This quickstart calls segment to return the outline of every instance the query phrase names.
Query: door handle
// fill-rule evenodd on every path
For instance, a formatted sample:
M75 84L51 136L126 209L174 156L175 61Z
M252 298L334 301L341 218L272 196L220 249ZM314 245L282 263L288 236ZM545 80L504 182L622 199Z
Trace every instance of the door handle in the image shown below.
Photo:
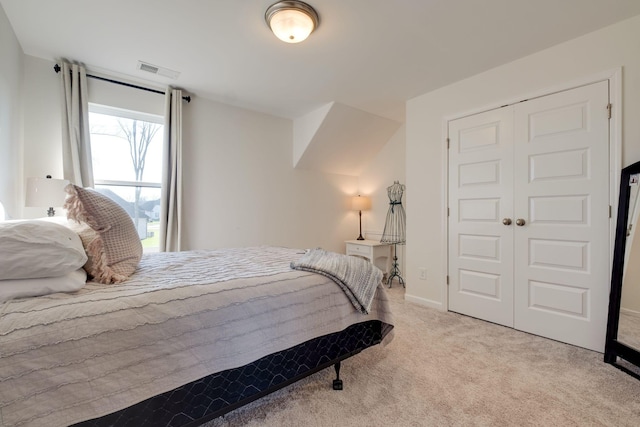
M523 226L527 223L526 222L524 219L520 218L516 220L516 225L519 226Z
M512 222L511 218L504 218L502 221L503 224L507 226L511 225L512 223Z

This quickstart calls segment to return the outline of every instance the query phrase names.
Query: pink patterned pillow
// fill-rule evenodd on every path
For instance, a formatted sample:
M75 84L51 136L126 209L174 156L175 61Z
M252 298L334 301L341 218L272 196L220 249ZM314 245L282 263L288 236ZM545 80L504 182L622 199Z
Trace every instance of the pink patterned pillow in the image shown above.
M125 210L114 201L92 189L79 187L70 183L64 190L69 194L64 206L67 210L67 217L80 223L84 223L94 232L85 229L80 235L89 259L85 268L95 281L106 284L123 282L134 272L141 258L143 250L141 243L132 220Z

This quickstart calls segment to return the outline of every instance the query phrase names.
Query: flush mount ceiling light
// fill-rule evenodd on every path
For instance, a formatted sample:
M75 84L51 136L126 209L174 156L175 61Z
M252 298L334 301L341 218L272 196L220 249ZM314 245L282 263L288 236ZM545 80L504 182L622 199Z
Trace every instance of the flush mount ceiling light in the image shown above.
M309 5L301 1L295 0L290 1L280 1L270 6L265 13L265 20L275 35L281 40L288 43L298 43L303 41L317 28L319 21L317 12Z

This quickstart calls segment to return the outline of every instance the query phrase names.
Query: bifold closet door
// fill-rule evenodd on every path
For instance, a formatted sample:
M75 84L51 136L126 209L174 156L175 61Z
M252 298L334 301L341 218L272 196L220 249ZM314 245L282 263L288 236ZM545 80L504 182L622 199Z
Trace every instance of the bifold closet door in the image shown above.
M449 130L449 310L508 326L513 326L513 225L508 224L513 212L513 108L502 108L449 122Z
M514 114L515 148L515 217L524 221L523 225L515 227L515 275L514 328L598 351L604 351L609 285L610 253L609 184L609 121L607 107L609 101L608 82L604 81L532 100L515 105Z
M604 351L610 270L609 167L608 81L603 81L452 121L448 127L449 137L449 310L597 351Z

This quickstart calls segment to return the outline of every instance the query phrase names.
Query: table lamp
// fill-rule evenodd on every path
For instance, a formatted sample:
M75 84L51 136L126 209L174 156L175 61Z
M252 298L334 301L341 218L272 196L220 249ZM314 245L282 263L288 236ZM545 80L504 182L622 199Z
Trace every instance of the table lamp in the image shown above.
M54 207L58 207L63 206L66 195L64 188L69 184L69 180L57 179L52 179L50 174L45 178L41 178L33 177L27 178L26 198L25 205L28 207L48 207L47 214L50 217L55 215Z
M365 196L358 195L353 197L352 202L352 210L359 210L359 235L357 240L365 240L362 234L362 211L371 209L371 202L370 198Z

